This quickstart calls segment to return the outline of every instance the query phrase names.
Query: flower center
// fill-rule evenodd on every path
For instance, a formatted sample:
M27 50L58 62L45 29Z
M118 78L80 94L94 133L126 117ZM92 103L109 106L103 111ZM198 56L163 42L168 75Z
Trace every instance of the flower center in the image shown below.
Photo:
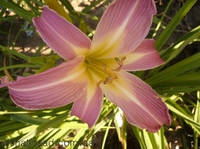
M103 59L96 59L89 56L86 56L85 61L85 63L89 76L91 76L96 79L98 84L104 83L102 84L108 84L113 82L113 80L118 79L117 74L121 69L123 65L124 59L125 61L126 57L119 57Z

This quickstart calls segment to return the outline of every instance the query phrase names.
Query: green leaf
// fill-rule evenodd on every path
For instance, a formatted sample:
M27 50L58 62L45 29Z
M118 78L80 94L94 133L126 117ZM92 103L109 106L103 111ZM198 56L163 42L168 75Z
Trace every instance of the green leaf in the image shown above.
M111 122L109 122L107 127L106 130L103 140L101 149L104 149L105 147L106 140L108 136L108 133L110 129L111 123L112 125L112 120L109 121Z
M147 78L147 82L151 84L151 85L155 84L159 84L157 83L161 82L174 78L179 75L185 73L187 71L200 67L200 53L198 53L181 61L173 65L158 73L148 79Z
M167 80L159 82L152 84L153 87L184 87L182 88L189 87L199 87L200 89L200 72L193 72L195 73L184 74L180 76L173 78L171 78Z
M190 125L192 125L190 126L196 129L196 130L200 131L200 124L194 121L192 116L185 112L184 113L184 109L182 108L177 104L171 100L168 100L164 103L166 103L168 108L174 113L182 118Z
M33 3L29 0L24 0L22 1L26 1L25 2L34 14L34 16L36 16L40 14L37 8L34 7Z
M197 123L200 123L200 91L198 91L197 94L197 101L196 108L195 112L194 119Z
M0 125L0 133L1 133L14 130L22 128L28 125L20 123L18 123L14 121L12 121L8 122L10 121L2 123Z
M21 114L19 115L11 115L11 117L13 120L21 122L27 124L33 124L34 126L34 124L38 125L44 123L48 121L47 119L39 118L35 118L29 115L25 114Z
M167 149L168 147L166 139L164 135L164 131L162 127L157 133L152 133L148 132L145 130L141 130L138 128L134 126L131 126L134 134L139 142L141 149Z
M195 122L200 123L200 93L198 90L197 95L197 101L196 108L195 112L194 119ZM197 149L198 149L198 141L199 143L198 139L200 134L198 131L194 131L194 143L195 141L194 145L195 143L194 148Z
M73 7L69 1L67 0L60 0L62 4L66 7L69 12L70 10L70 13L75 11Z
M68 116L69 115L65 113L61 115L56 117L53 119L41 124L37 129L37 134L38 134L43 131L49 128L56 128L61 125L64 121L64 118L65 120Z
M11 0L0 0L0 5L4 7L8 8L12 10L17 14L27 20L31 21L34 16L35 15L31 12L26 10L15 3Z
M175 29L179 24L183 18L189 11L197 1L198 0L187 0L182 7L176 14L167 26L165 30L164 31L163 30L161 34L156 41L156 49L161 50L163 46L169 38Z
M145 141L143 137L143 134L142 130L141 130L138 128L134 126L131 126L132 130L140 145L141 149L148 149L146 145Z
M176 56L182 52L182 51L187 45L192 44L192 43L197 41L197 40L200 36L200 26L197 26L197 27L193 29L189 32L187 33L183 36L171 47L167 48L167 49L160 52L162 59L166 60L165 61L165 65L166 64L176 57Z
M26 61L27 61L31 58L30 57L24 54L20 53L15 50L13 50L8 47L6 47L2 45L0 45L0 50L4 53L10 56L16 56Z
M153 35L154 38L157 34L159 30L162 25L162 23L165 17L167 12L169 9L171 5L174 0L170 0L168 3L168 4L163 13L161 18L157 23L157 27L156 25L155 31ZM155 17L154 18L155 20Z
M33 68L40 68L40 66L38 65L24 64L16 64L18 65L14 65L6 66L6 69L10 69L19 68L30 68L28 67ZM3 71L4 69L5 68L0 68L0 71Z

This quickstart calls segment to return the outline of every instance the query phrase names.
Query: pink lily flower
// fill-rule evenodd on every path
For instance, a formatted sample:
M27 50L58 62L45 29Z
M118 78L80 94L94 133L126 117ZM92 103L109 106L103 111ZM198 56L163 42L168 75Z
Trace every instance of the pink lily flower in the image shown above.
M42 14L39 18L33 18L34 25L44 41L58 54L67 61L56 67L42 73L23 78L19 78L15 82L11 82L7 85L9 89L10 96L15 104L25 109L35 110L40 109L54 108L66 105L73 102L71 114L79 117L82 121L87 123L91 127L94 125L99 115L102 104L103 94L112 102L121 108L124 112L128 122L140 128L153 132L157 131L162 125L166 124L170 125L170 118L167 107L162 101L158 94L147 84L137 77L126 71L132 71L145 70L153 68L163 64L163 60L160 57L154 46L155 43L153 39L145 39L152 23L152 19L156 12L156 8L153 0L115 0L107 9L97 27L96 32L92 41L77 28L55 12L47 7L44 7Z

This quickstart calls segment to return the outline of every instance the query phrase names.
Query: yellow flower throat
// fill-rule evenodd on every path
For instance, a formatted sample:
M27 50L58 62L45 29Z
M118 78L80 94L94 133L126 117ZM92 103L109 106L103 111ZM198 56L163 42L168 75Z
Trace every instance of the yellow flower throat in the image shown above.
M93 76L95 75L98 79L98 84L102 84L100 83L107 84L112 83L112 81L118 78L117 75L117 71L118 73L121 69L123 65L123 63L126 58L127 57L118 57L106 59L96 59L89 56L86 56L84 63L85 63L87 70L88 74L92 75Z

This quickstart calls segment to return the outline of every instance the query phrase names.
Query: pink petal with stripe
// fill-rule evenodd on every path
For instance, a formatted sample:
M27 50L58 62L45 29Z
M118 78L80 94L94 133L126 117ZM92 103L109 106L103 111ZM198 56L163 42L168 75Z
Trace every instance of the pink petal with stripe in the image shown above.
M6 76L2 76L4 77L0 78L0 88L6 87L8 85L9 81L8 77Z
M135 49L144 39L147 35L149 31L152 21L153 15L156 14L156 9L155 4L153 0L115 0L107 9L97 27L92 43L92 47L94 48L103 42L109 42L108 46L112 46L112 45L121 41L120 46L116 49L117 53L121 52L122 53L126 53L131 51ZM106 48L106 50L110 50L110 48Z
M84 92L83 89L86 85L86 82L80 81L81 76L84 72L84 70L80 69L79 66L82 60L83 59L74 59L72 60L64 63L56 67L44 72L40 74L33 75L28 77L21 77L14 82L9 83L8 85L9 91L11 98L15 104L25 109L29 109L33 110L42 109L53 108L63 106L68 104L75 100L78 100Z
M98 87L94 87L93 91L91 96L88 96L88 93L85 92L85 96L84 94L81 99L75 101L72 108L71 114L79 117L82 121L87 123L90 128L94 125L99 116L102 105L102 92L100 88ZM88 87L87 89L90 93L91 91Z
M77 54L78 51L84 49L89 49L90 47L91 42L89 38L77 28L72 24L68 22L62 17L58 15L55 11L48 8L49 7L44 7L43 10L42 15L38 18L33 18L33 22L37 30L42 38L47 44L50 47L57 53L62 57L65 59L70 59L74 58Z
M162 59L161 59L159 54L155 48L155 41L150 39L145 39L136 49L136 50L126 56L126 60L124 62L123 70L124 69L128 71L132 71L145 70L154 68L159 66L165 63L164 62Z
M128 121L129 122L134 125L142 129L147 129L148 131L155 132L164 124L170 125L170 119L167 107L166 106L156 92L147 84L135 76L127 72L122 71L118 77L121 78L108 85L101 86L105 94L111 101L117 105L123 110Z

